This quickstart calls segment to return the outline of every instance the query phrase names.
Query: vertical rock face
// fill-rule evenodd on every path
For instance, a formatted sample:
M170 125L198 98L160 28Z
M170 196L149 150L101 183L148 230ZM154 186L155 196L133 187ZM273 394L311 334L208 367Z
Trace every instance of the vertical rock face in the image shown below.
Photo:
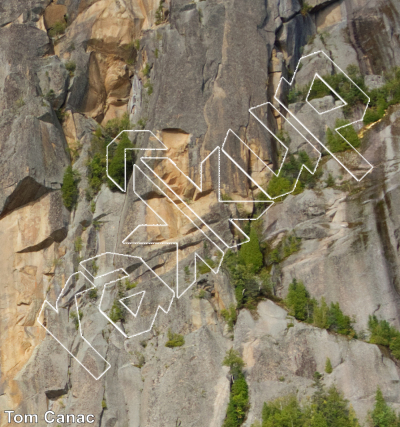
M271 175L236 138L226 139L226 148L240 167L226 161L219 170L211 158L200 171L200 162L217 146L221 146L230 128L267 164L276 166L280 157L274 140L248 113L249 108L271 100L281 77L289 77L301 56L322 49L342 68L355 64L376 83L380 74L400 65L400 11L398 1L312 0L305 9L297 0L274 2L259 0L209 0L202 2L137 0L12 1L0 0L0 233L2 244L0 262L0 414L5 410L42 414L48 409L60 414L94 413L98 426L222 426L230 396L230 375L222 363L226 351L233 346L242 354L250 393L250 410L244 425L249 427L260 415L263 402L289 393L312 394L312 378L315 371L322 372L328 355L334 369L324 382L336 385L351 402L360 420L365 419L378 385L395 408L400 408L399 363L368 342L346 339L292 319L283 308L270 301L262 301L255 311L241 310L232 333L220 313L237 302L227 273L205 274L182 298L174 300L168 314L160 312L151 331L128 340L100 314L96 298L84 306L82 325L98 351L112 366L97 382L35 321L45 299L53 305L62 293L59 313L44 312L44 324L59 316L61 326L55 331L75 356L90 359L90 355L74 323L74 293L83 290L80 280L65 282L78 268L78 261L106 252L141 256L168 285L174 286L176 257L168 244L178 242L181 265L190 267L194 252L204 250L204 237L196 223L174 207L158 188L139 178L138 193L133 192L131 177L126 194L102 186L94 200L90 201L88 162L92 159L93 131L128 112L138 130L144 128L155 133L167 146L166 155L176 164L163 160L150 165L171 190L168 196L190 202L190 207L228 242L237 240L227 220L238 217L236 209L218 201L214 183L220 175L222 192L237 201L254 200L255 186L240 172L241 167L259 184L265 184ZM301 250L285 259L273 274L277 296L285 297L292 278L302 280L313 297L339 303L345 313L355 317L357 331L366 330L369 315L375 313L400 328L399 299L400 286L398 254L400 221L398 210L400 108L394 105L381 121L365 131L361 151L376 168L365 180L351 188L307 190L272 206L263 220L263 239L273 244L285 233L293 230L302 240ZM125 262L109 255L90 267L100 276L122 267L131 275L137 273L139 289L147 279L138 262ZM70 212L64 208L60 189L66 167L71 164L79 176L77 206ZM343 183L349 178L332 159L325 163L323 181L330 174ZM169 331L185 335L185 345L174 348L165 347ZM109 311L121 290L115 284L101 303ZM305 65L296 75L300 84L308 84L315 71ZM121 243L139 224L158 223L140 230L136 241ZM300 118L307 118L309 106L299 103L289 106ZM305 142L291 135L290 149L296 153ZM136 148L148 148L146 135L135 135ZM269 123L277 132L282 124L277 114ZM183 174L198 183L203 172L204 188L200 191ZM169 227L159 226L156 214L163 216ZM340 114L333 113L327 122L331 128ZM326 107L335 103L330 95L321 101ZM134 245L148 240L162 245ZM323 137L326 130L319 127L314 130ZM185 283L186 271L178 272ZM137 196L146 196L147 206Z
M4 66L0 72L1 144L1 184L0 208L3 215L38 198L52 189L61 188L63 169L68 165L68 158L65 148L65 139L58 121L49 103L40 97L44 95L38 78L42 73L45 62L42 58L50 49L48 36L42 31L28 24L17 24L1 29L0 54ZM61 86L58 95L60 104L64 102L61 98L66 95L66 73L59 74L54 69L47 72L48 80L59 80L53 84Z

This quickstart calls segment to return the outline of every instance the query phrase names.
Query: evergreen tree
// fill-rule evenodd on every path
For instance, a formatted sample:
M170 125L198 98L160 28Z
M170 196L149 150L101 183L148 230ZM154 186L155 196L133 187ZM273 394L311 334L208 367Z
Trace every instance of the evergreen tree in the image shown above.
M223 366L225 366L229 367L232 374L233 375L241 373L244 366L244 362L240 356L238 351L237 351L232 348L231 349L227 351L226 355L223 361Z
M331 303L329 310L327 319L328 325L328 329L337 333L345 335L350 335L356 337L356 334L351 324L352 323L350 317L344 314L340 308L339 303Z
M229 367L234 379L233 383L231 387L230 398L228 405L227 412L223 427L238 427L242 425L246 417L249 406L248 386L242 370L245 364L238 352L232 348L227 352L222 364Z
M262 427L303 427L305 419L302 409L295 396L285 396L287 397L280 398L268 404L264 404L262 415Z
M310 402L300 405L295 396L287 396L268 403L264 403L262 414L262 427L360 427L355 415L354 411L347 401L337 389L333 386L327 390L325 390L320 380L322 376L316 372L314 386L316 390Z
M313 306L313 302L310 298L310 296L303 283L293 279L289 286L289 290L286 299L286 303L289 309L290 314L294 316L297 320L305 320L312 319Z
M228 405L226 418L224 422L223 427L237 427L242 425L245 419L247 411L249 406L248 387L244 376L241 372L233 383L231 389L231 395L230 400Z
M382 392L378 386L376 394L374 408L370 415L372 420L372 427L394 427L398 421L395 413L391 407L384 400Z
M64 174L62 187L61 189L63 202L66 208L70 210L76 205L79 193L78 187L79 177L77 173L73 171L72 166L68 166Z
M324 297L322 297L320 306L317 304L314 305L313 318L313 324L318 327L324 329L328 328L328 316L329 308L326 302Z
M125 150L134 147L129 139L128 135L126 132L122 134L121 139L116 148L113 156L109 161L108 172L111 177L122 187L124 186L125 176L125 157L126 155L127 170L127 174L126 179L128 180L132 172L132 165L133 161L132 155L132 151L128 150L125 155ZM108 180L108 184L110 188L116 188L115 184L110 180Z
M259 242L256 230L251 227L249 236L250 240L248 243L243 244L240 250L239 254L240 258L246 267L248 267L253 273L257 273L261 269L263 265L263 255L260 249Z
M325 372L329 374L332 373L333 369L332 370L332 365L329 357L328 359L327 357L325 367Z

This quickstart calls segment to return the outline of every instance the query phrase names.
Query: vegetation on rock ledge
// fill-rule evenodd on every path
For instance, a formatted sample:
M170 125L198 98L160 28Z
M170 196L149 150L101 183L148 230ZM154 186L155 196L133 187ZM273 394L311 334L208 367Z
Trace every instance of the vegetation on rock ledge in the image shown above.
M233 382L231 385L230 398L227 410L227 412L223 427L239 427L244 423L249 407L249 399L248 386L243 372L244 362L237 351L236 351L231 348L227 353L223 361L223 365L230 367L230 372L233 378Z

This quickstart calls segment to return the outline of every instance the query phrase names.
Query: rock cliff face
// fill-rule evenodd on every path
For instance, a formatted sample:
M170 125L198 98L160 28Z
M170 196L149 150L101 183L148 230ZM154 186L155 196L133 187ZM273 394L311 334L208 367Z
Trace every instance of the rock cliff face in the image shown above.
M2 240L0 294L0 412L10 409L20 413L42 414L50 409L57 413L94 414L98 426L143 427L166 426L221 427L225 418L230 392L230 374L221 361L232 346L242 354L250 393L250 409L244 425L248 427L260 416L263 402L291 393L311 395L314 371L324 372L325 358L330 357L334 371L323 379L327 385L335 384L351 402L360 420L365 420L378 385L394 408L400 409L400 364L378 346L342 337L292 319L282 307L266 299L252 312L242 308L232 333L220 313L237 301L227 272L205 274L179 299L174 299L168 315L160 311L151 331L127 340L98 311L95 303L86 305L82 323L85 334L112 366L97 382L35 321L45 298L55 304L69 276L78 270L79 261L107 252L139 256L170 286L175 286L175 256L166 243L179 242L180 265L192 268L193 253L204 249L204 234L152 184L138 177L140 195L147 198L147 207L132 189L132 177L126 193L111 190L104 184L92 202L87 194L93 135L96 128L127 113L137 129L151 130L168 147L164 155L173 160L180 171L164 160L151 166L176 194L170 198L189 200L191 208L230 244L239 238L227 221L237 215L236 207L219 202L214 183L219 172L211 158L200 171L200 162L223 142L230 128L266 163L276 166L279 156L273 139L248 112L249 108L271 100L281 77L290 76L301 56L322 49L342 68L357 64L372 88L379 84L382 72L400 65L400 5L394 0L310 0L307 8L297 0L211 0L191 2L187 0L66 0L0 1L0 235ZM340 189L327 188L309 189L272 206L263 218L262 239L275 244L285 233L294 231L302 240L301 248L272 271L276 296L284 298L292 278L302 280L313 297L339 303L345 313L354 317L357 332L367 329L368 316L374 313L400 328L400 222L399 205L400 107L392 106L382 120L364 130L361 152L375 168L361 183L349 183L351 177L332 159L324 160L322 181L330 174L341 184ZM73 294L81 288L79 280L63 291L57 332L71 351L82 359L89 357L71 317ZM222 191L237 201L254 200L255 188L231 163L220 170ZM70 164L80 174L78 204L71 212L64 207L60 190L65 170ZM230 155L262 186L270 177L235 140L229 145ZM99 259L94 276L122 267L142 285L150 278L137 265L109 256ZM164 245L122 244L123 240L140 224L157 224L157 212L169 225L143 228L134 242L156 242ZM167 348L168 330L185 335L183 347ZM305 65L297 74L299 84L308 84L315 71ZM119 290L115 285L101 303L109 311ZM307 105L298 102L289 107L301 117L307 117ZM204 188L200 191L180 173L184 172L198 183L203 172ZM134 140L137 148L148 148L148 139L139 133ZM291 151L297 152L302 142L291 136ZM277 132L281 124L278 114L270 124ZM332 127L339 116L331 115L328 125ZM44 321L50 323L53 315L46 311ZM186 282L183 268L179 273L181 281ZM0 417L0 426L6 425L6 417ZM327 129L316 129L323 137Z

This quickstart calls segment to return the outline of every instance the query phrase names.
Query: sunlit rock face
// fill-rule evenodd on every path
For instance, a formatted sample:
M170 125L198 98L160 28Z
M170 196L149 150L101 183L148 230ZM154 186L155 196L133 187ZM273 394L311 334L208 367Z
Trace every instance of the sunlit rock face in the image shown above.
M365 420L378 385L396 410L400 405L399 373L396 362L376 345L348 339L292 319L284 308L266 299L253 310L241 309L232 332L220 312L237 303L227 271L207 272L179 299L174 300L168 314L160 312L150 332L128 340L99 313L96 298L82 308L85 330L112 367L97 382L35 321L45 299L54 304L71 274L78 270L80 261L106 252L141 256L170 287L176 287L176 257L167 243L179 242L180 281L190 286L184 266L191 266L195 251L206 251L201 225L194 212L232 245L240 238L228 220L253 212L257 188L253 181L267 186L274 170L282 158L273 137L249 114L249 108L269 101L278 106L273 97L282 76L289 78L301 56L323 49L343 69L356 64L370 89L382 86L382 73L400 65L399 4L393 1L309 1L307 10L297 1L266 2L262 0L170 1L140 0L12 1L0 0L0 273L0 413L8 408L20 413L94 413L97 425L146 427L163 426L222 427L229 399L231 376L221 362L232 345L243 357L251 405L244 426L249 427L260 415L263 402L292 393L311 396L314 371L322 372L328 356L334 371L323 379L326 385L335 384L349 400L361 421ZM339 303L343 311L354 318L356 332L366 331L369 314L374 313L399 328L399 197L400 109L393 105L381 121L363 129L362 153L375 168L358 184L332 158L324 157L319 184L272 206L262 220L261 240L275 247L288 231L301 238L301 248L271 270L276 296L285 299L292 278L301 279L312 296ZM150 164L169 191L138 179L135 193L131 176L125 194L103 184L96 195L88 193L94 132L127 113L137 129L149 129L166 144L164 159ZM54 330L76 356L90 359L71 313L80 284L75 282L66 290ZM79 174L77 206L70 212L63 205L61 187L65 170L69 164ZM146 284L139 262L125 263L106 256L97 262L98 276L124 266L131 276L138 271L138 289ZM225 161L219 170L213 158L199 165L216 146L222 146L229 128L252 149L252 153L235 137L226 141L227 150L240 167ZM290 135L289 149L296 154L305 142L286 128L278 113L271 114L269 125L277 134L281 128ZM121 243L138 224L157 224L139 229L135 241L159 243L147 246ZM168 330L186 336L183 347L167 348ZM298 101L288 106L304 121L309 117L309 105ZM314 73L313 66L303 66L296 76L300 85L308 84ZM110 311L120 289L115 284L101 303ZM218 202L218 178L223 193L243 206ZM333 96L312 101L322 109L335 105ZM324 140L327 128L313 121L309 126ZM134 137L135 148L146 148L147 138L139 134ZM338 110L327 119L328 128L344 115ZM323 185L331 174L338 188ZM136 154L137 165L141 156L155 154L150 150ZM146 321L154 313L144 304ZM178 210L185 201L193 212ZM213 251L207 254L215 263L219 256ZM56 315L44 314L42 321L51 321ZM161 227L156 213L169 225ZM242 167L254 181L244 178ZM199 191L201 171L204 187ZM146 206L137 195L146 196Z

